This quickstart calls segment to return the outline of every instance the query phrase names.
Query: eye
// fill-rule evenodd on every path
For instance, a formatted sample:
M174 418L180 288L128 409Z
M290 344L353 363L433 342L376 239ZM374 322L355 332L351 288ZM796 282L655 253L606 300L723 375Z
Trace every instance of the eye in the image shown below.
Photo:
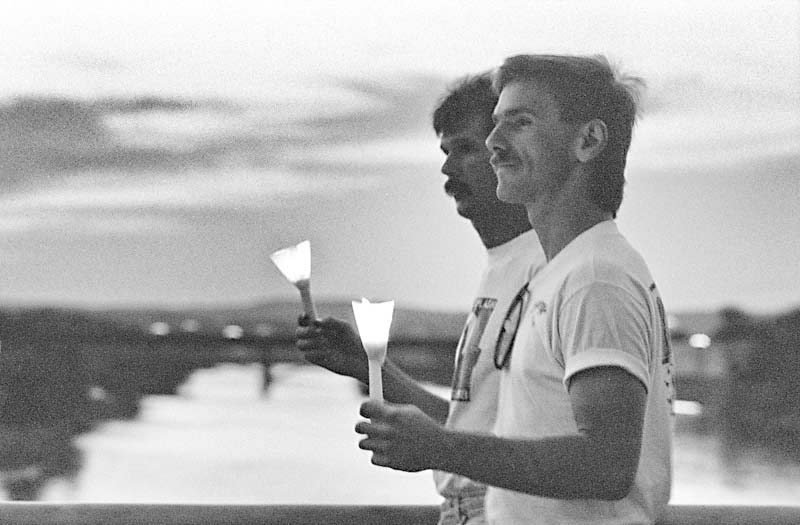
M516 116L513 120L513 124L518 127L524 127L532 124L533 123L533 119L528 116L524 115Z
M475 148L472 144L462 144L457 147L457 151L460 153L464 154L468 154L474 152Z

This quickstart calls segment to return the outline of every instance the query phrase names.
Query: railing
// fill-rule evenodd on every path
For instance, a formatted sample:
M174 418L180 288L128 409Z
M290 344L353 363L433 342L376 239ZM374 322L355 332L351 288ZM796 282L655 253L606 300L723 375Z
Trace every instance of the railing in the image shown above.
M324 524L371 525L415 525L436 524L439 508L435 506L274 505L117 504L86 504L22 503L0 503L0 523L7 525L104 525L115 524L138 525L184 525L207 524L242 525L319 525ZM669 506L667 513L657 525L800 525L800 507L754 506L676 506Z

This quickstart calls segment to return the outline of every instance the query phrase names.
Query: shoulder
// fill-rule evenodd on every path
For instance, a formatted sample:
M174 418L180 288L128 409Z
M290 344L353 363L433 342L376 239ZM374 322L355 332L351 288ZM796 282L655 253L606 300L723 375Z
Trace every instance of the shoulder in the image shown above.
M652 281L649 270L643 258L616 229L594 236L583 248L566 262L564 285L566 293L587 287L595 289L619 288L637 296L646 292Z

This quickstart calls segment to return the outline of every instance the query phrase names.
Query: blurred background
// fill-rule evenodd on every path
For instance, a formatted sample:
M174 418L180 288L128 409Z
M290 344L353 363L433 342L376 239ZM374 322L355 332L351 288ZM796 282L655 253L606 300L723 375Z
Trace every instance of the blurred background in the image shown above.
M351 319L348 301L362 297L397 301L390 353L434 391L446 393L453 350L483 264L483 248L442 189L441 157L429 116L444 88L458 76L495 67L508 55L527 52L605 54L623 70L644 77L648 87L629 157L628 184L618 223L650 264L669 314L678 363L679 410L674 501L680 503L797 503L800 499L800 247L796 201L800 191L800 8L798 1L538 2L409 1L387 5L365 1L315 2L109 2L4 1L0 29L0 428L0 474L5 498L80 501L170 501L280 503L437 503L429 473L403 474L373 468L352 431L364 392L351 381L303 365L291 344L300 298L269 261L269 253L308 238L312 246L312 286L321 313Z

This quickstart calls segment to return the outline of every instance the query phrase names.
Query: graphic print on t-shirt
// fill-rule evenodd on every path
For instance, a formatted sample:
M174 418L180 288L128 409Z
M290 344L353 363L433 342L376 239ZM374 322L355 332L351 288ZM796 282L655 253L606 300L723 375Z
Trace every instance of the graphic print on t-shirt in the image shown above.
M479 297L475 301L472 309L467 319L456 349L456 360L452 383L451 400L456 401L470 401L470 395L472 371L480 354L479 343L488 322L489 318L495 307L497 300L493 298L483 298Z
M668 394L668 402L672 410L674 410L675 389L674 378L674 365L666 313L663 303L655 283L652 283L649 288L650 292L654 295L656 302L661 323L662 333L662 359L661 363L664 368L665 384Z

